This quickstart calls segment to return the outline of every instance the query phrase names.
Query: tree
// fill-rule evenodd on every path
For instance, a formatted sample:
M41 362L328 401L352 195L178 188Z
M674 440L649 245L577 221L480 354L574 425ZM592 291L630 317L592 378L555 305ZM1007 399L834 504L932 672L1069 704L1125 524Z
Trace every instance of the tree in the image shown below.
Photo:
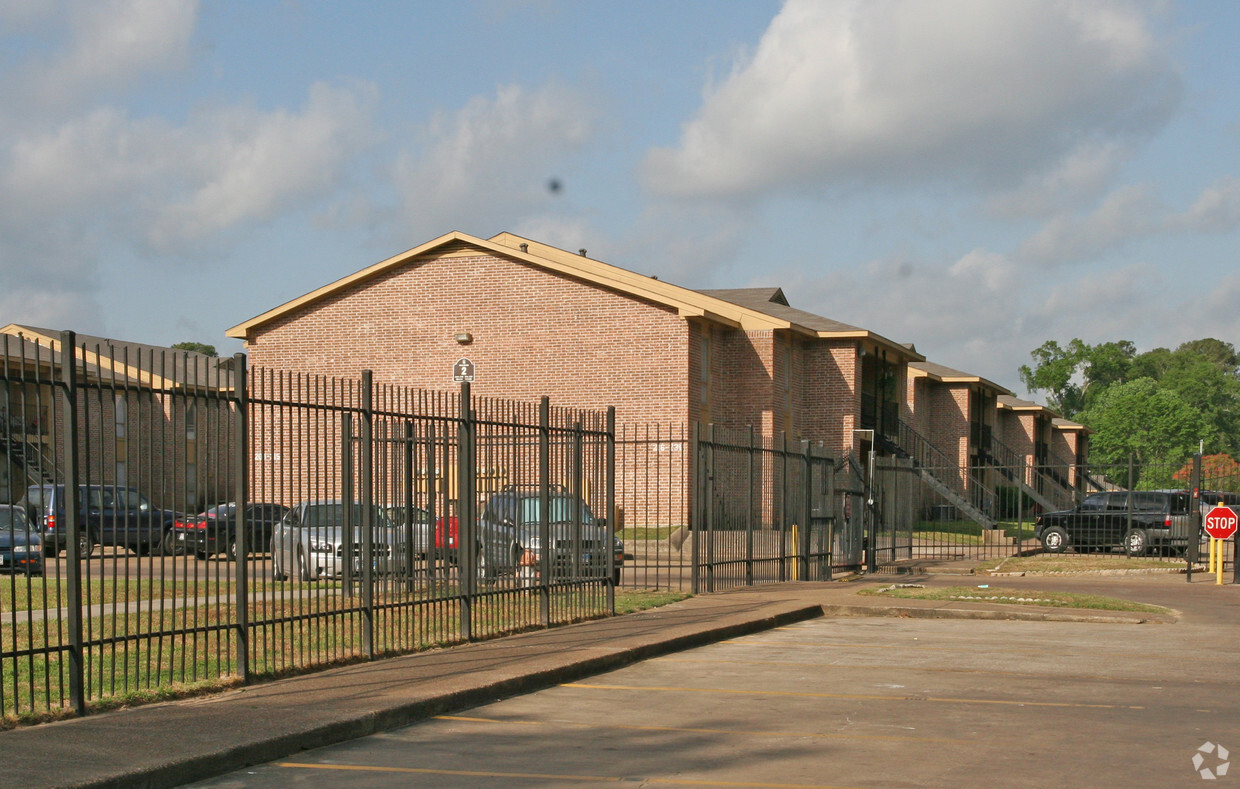
M189 341L175 343L170 347L175 349L189 351L212 357L218 357L217 349L212 345Z
M1214 454L1202 456L1201 469L1201 489L1232 491L1240 490L1240 464L1228 454ZM1191 482L1193 462L1189 461L1172 476L1182 486L1186 486Z
M1066 347L1061 347L1055 340L1048 341L1031 353L1036 363L1034 367L1025 365L1020 368L1020 378L1030 392L1048 391L1048 405L1066 418L1073 418L1088 407L1090 399L1099 391L1111 385L1128 380L1133 360L1136 355L1135 345L1129 341L1108 342L1092 346L1075 337Z
M1153 475L1170 482L1173 469L1179 469L1184 458L1196 451L1200 437L1209 427L1200 412L1171 390L1161 387L1151 378L1139 379L1109 386L1096 397L1090 407L1079 415L1080 421L1096 431L1090 441L1092 462L1103 464L1123 464L1132 454L1147 487Z

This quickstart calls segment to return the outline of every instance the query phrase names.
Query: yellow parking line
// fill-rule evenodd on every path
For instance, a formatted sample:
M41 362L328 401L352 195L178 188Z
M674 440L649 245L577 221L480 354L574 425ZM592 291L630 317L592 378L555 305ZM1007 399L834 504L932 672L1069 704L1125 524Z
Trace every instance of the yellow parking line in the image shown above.
M901 696L866 694L842 694L755 690L746 690L665 686L638 686L565 683L560 687L603 690L631 690L653 692L712 693L727 695L749 695L812 698L823 698L876 701L913 701L945 703L1088 709L1114 709L1145 710L1143 706L1072 703L1068 702L1051 702L940 697L923 696L919 695Z
M678 733L696 733L746 736L812 738L885 741L939 743L963 743L972 741L963 739L883 735L865 735L794 731L766 731L639 725L601 724L590 724L555 720L549 721L511 720L461 716L440 715L434 718L438 720L526 726L551 725L577 728Z
M366 765L350 765L283 762L277 765L284 768L350 772L365 772L512 779L577 781L599 783L641 783L647 785L730 787L756 789L850 789L838 785L704 780L624 776L620 777L567 774L473 771Z

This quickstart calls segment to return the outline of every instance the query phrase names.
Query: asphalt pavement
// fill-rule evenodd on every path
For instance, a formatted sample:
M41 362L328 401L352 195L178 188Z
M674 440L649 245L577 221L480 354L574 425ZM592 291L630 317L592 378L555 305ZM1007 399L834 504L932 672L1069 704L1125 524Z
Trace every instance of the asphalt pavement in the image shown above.
M132 708L0 733L0 755L5 785L28 787L168 787L198 780L442 715L582 679L657 656L816 618L866 616L1044 620L1094 623L1099 645L1114 635L1107 623L1145 623L1152 627L1183 627L1186 638L1234 651L1236 622L1240 621L1240 586L1215 586L1209 576L1195 575L1191 584L1181 575L1098 575L989 578L956 575L951 567L930 567L925 575L869 577L855 582L781 584L703 595L653 610L319 672L197 698ZM977 600L917 601L859 596L859 589L894 583L982 586L996 592L1033 589L1088 592L1159 604L1172 610L1168 615L1043 608Z

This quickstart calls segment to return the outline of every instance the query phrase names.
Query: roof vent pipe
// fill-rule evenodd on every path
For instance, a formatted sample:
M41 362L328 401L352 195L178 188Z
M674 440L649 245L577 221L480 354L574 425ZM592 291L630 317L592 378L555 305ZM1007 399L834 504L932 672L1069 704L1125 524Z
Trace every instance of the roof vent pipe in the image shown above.
M580 248L582 249L579 249L579 255L585 257L587 252L588 251L584 248Z
M528 252L528 243L521 243L520 246L520 250L524 253Z

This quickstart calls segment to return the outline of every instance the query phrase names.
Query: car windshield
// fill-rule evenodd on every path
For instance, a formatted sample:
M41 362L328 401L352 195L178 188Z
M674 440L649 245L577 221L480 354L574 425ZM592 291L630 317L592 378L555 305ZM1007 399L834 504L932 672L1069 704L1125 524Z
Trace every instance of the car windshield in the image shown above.
M233 513L235 509L235 504L220 504L206 510L204 514L210 517L227 517Z
M548 517L549 523L570 523L576 519L578 505L580 506L581 524L594 524L594 517L588 506L583 502L571 497L550 497L550 506ZM541 504L541 499L537 497L529 497L521 500L521 504L519 522L524 524L540 522Z
M1105 509L1107 500L1107 494L1103 493L1091 494L1084 499L1080 507L1081 511L1095 511Z
M26 531L30 529L29 523L21 509L10 507L0 508L0 530L5 531L15 531L19 532Z
M306 509L304 517L301 525L309 527L343 527L345 519L345 507L342 503L310 504ZM352 510L352 525L359 528L362 524L364 506L360 504L354 504ZM378 526L386 526L391 524L385 514L380 509L372 509L373 525Z

